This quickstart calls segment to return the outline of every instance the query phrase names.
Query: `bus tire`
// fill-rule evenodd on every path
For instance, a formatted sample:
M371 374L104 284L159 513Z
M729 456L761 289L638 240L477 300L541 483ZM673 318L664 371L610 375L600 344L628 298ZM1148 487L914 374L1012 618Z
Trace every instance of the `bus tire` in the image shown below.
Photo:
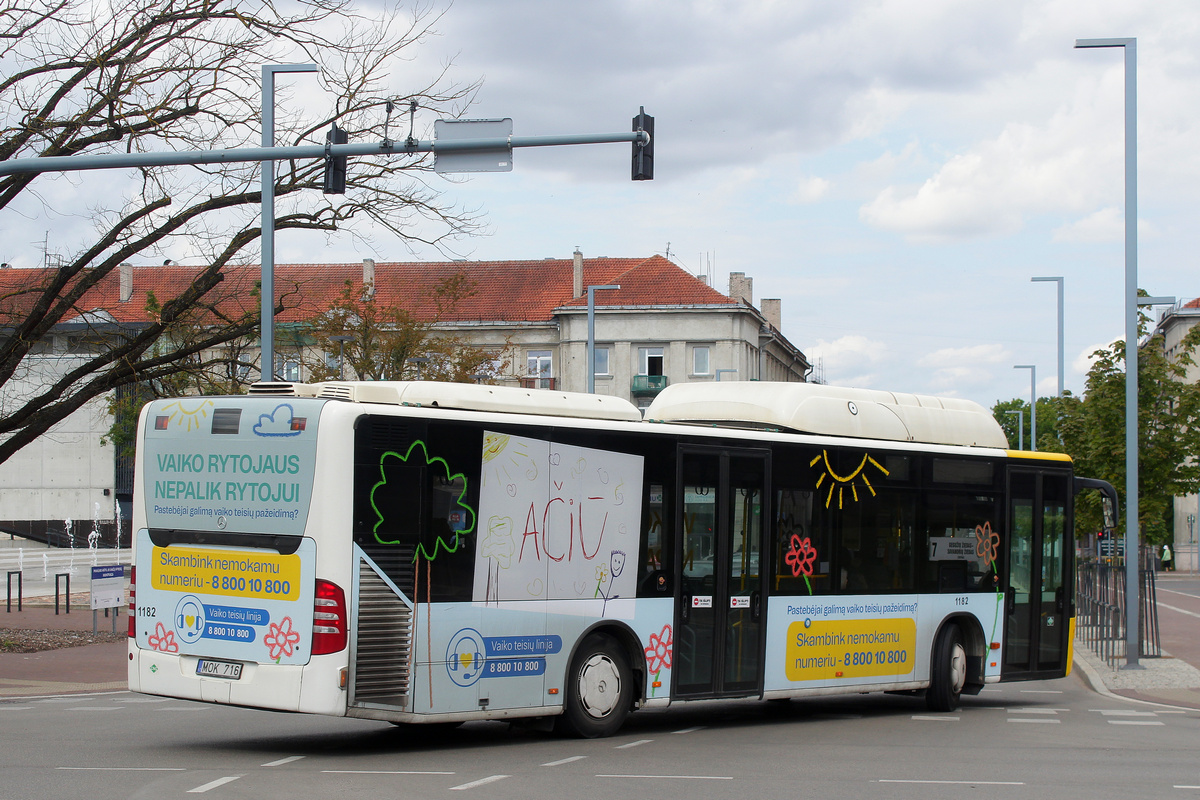
M951 624L944 627L939 634L932 652L930 684L926 692L926 705L932 711L945 712L957 710L961 693L966 681L967 659L961 631L957 625Z
M614 639L604 634L593 634L583 641L576 652L567 675L565 706L557 726L558 730L584 738L595 738L611 736L619 730L628 715L632 703L633 681L632 672L623 651Z

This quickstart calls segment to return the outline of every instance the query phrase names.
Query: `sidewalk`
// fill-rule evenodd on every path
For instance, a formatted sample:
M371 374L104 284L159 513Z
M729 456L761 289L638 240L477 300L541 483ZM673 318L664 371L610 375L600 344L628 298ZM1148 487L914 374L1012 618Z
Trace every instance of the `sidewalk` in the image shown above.
M119 691L127 689L127 643L122 640L32 653L0 653L0 700L13 698L89 692ZM17 611L15 601L11 614L0 608L0 629L92 631L93 616L87 595L73 594L71 613L55 614L53 599L40 598L25 603L22 611ZM98 612L96 626L98 633L111 633L114 619ZM116 620L117 634L123 634L127 629L127 617L123 608Z
M50 548L38 542L2 535L0 539L0 569L22 572L22 597L19 610L16 578L11 579L11 613L8 594L0 597L0 629L92 632L94 614L90 608L90 569L94 560L99 565L129 564L131 551ZM127 643L122 640L30 653L0 653L0 700L25 697L125 690L127 686ZM67 608L66 581L60 580L59 614L55 613L55 574L70 574L69 614ZM112 609L108 618L98 611L95 624L98 633L112 633L114 620ZM126 608L121 608L115 620L117 634L127 632Z
M1139 665L1144 669L1132 670L1122 668L1114 669L1083 643L1077 640L1074 647L1074 667L1094 690L1101 694L1145 702L1200 710L1200 669L1185 661L1166 654L1158 658L1139 658ZM1118 667L1124 667L1123 657L1118 663Z

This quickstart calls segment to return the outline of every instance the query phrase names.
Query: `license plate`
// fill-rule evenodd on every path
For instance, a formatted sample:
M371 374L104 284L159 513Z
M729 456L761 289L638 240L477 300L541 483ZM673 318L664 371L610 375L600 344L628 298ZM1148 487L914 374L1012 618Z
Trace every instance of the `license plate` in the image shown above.
M242 663L221 661L206 659L200 659L197 664L196 675L225 678L235 680L240 679L243 665Z

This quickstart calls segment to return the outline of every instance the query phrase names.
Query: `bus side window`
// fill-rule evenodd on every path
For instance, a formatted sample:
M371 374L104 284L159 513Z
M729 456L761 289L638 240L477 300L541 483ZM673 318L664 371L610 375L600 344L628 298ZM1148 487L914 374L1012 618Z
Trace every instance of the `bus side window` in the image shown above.
M828 531L815 525L813 510L814 494L810 491L786 488L777 490L775 496L775 521L774 576L771 588L772 594L787 595L806 595L829 594L831 585L830 576L831 557Z
M919 556L921 590L941 592L994 591L999 579L1000 567L997 562L1003 555L1000 540L998 508L995 494L961 491L952 493L931 492L926 496L925 517L924 553Z
M666 512L666 493L664 484L655 482L647 474L644 489L640 562L638 581L638 597L666 596L673 592L673 583L670 577L674 568L673 554L670 548Z

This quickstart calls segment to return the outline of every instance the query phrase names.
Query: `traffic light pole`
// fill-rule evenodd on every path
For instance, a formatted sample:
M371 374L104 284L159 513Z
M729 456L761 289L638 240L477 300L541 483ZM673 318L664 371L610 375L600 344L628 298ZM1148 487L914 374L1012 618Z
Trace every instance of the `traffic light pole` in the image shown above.
M651 137L644 130L606 134L584 134L549 136L517 136L446 141L420 140L411 143L386 141L373 144L340 144L241 148L206 151L180 151L141 153L117 153L111 154L17 159L0 162L0 175L33 174L139 167L229 163L278 160L324 159L328 156L386 156L476 150L492 150L507 147L515 148L632 142L647 145Z
M627 133L492 137L472 139L383 141L375 144L334 144L295 146L268 146L267 131L264 127L264 147L204 151L179 151L68 156L16 159L0 162L0 176L143 167L250 162L263 162L262 195L263 213L262 302L260 373L264 381L274 379L274 330L273 307L274 160L326 159L353 156L391 156L424 153L451 153L479 150L630 142L634 144L635 180L652 179L652 159L649 174L638 175L636 164L639 149L650 149L651 133L640 128ZM650 129L654 120L643 113L639 116L650 120Z

